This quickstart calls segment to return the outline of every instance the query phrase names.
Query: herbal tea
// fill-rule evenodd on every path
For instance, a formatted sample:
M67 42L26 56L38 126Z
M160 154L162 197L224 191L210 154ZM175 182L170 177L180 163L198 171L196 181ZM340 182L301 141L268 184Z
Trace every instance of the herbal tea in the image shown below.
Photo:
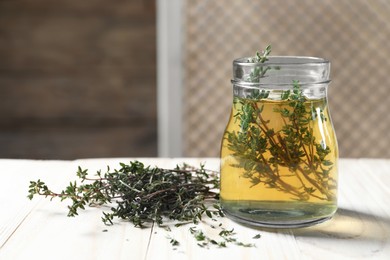
M251 96L243 97L235 97L230 119L225 132L221 150L221 205L226 213L237 220L257 225L276 226L301 226L301 223L308 223L332 216L336 209L337 191L337 160L338 156L337 143L325 98L311 100L305 97L298 82L294 82L293 89L280 92L279 98L269 98L270 91L252 90Z

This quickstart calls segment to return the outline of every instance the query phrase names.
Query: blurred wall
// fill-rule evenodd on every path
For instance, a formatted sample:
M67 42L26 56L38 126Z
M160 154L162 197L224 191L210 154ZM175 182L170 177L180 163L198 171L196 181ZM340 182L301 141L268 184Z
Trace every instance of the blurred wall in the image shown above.
M232 89L230 81L232 74L232 60L240 57L254 55L256 50L265 48L268 44L272 44L272 55L319 56L330 60L332 82L329 89L329 104L338 139L341 157L390 158L390 97L389 93L390 83L389 75L390 69L390 0L324 0L320 1L308 0L226 0L222 1L186 0L183 10L184 43L183 48L184 85L183 96L183 156L218 156L223 132L227 122L232 102Z
M157 155L156 108L156 46L155 5L153 0L90 0L86 1L74 0L51 1L47 0L0 0L0 158L19 158L68 159L86 157L153 156Z

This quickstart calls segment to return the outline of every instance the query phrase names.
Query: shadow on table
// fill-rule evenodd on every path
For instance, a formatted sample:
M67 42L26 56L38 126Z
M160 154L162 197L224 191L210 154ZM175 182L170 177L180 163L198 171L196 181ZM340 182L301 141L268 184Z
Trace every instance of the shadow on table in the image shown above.
M366 212L361 212L343 208L339 208L334 217L329 221L312 227L299 229L292 229L291 232L297 237L307 237L341 239L347 239L372 240L380 241L387 240L390 236L390 219L383 217L370 214Z
M365 212L361 212L343 208L339 208L333 219L327 222L308 228L286 230L289 234L293 235L299 244L302 250L315 257L319 250L324 250L324 252L331 252L337 255L342 255L350 257L354 259L363 259L373 257L385 257L390 251L390 219L385 217L375 215Z
M374 239L390 238L390 218L371 214L366 212L362 212L343 208L339 208L332 219L323 223L309 227L292 229L288 228L283 228L279 229L248 226L248 227L257 229L260 231L265 231L279 233L290 233L297 237L329 238L351 239L358 237L370 239L370 238Z
M389 259L385 256L390 252L390 218L375 215L365 212L356 211L340 207L334 217L328 221L311 227L292 229L279 229L257 228L259 231L277 233L294 236L302 252L309 257L314 259L318 259L318 254L323 253L327 256L332 255L336 256L341 255L351 257L351 259L364 259L368 257L386 257L383 259Z

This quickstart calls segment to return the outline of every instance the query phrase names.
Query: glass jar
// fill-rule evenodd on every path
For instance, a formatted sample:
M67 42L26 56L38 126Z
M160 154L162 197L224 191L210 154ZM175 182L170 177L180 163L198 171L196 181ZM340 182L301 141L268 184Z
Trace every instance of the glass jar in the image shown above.
M249 58L236 59L233 63L233 104L230 118L223 137L221 148L221 178L220 195L221 205L227 216L236 221L257 226L281 228L301 227L313 225L329 219L333 216L337 208L338 146L328 107L327 97L330 69L330 62L321 58L286 56L271 56L263 63L250 62Z

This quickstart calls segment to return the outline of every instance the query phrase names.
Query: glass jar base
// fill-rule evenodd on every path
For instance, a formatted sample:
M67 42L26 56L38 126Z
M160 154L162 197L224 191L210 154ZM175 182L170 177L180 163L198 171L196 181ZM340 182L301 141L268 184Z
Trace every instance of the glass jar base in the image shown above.
M299 228L312 226L326 221L332 218L337 208L334 204L318 204L303 202L252 202L241 202L223 202L222 205L223 210L227 217L235 221L246 225L270 228Z

